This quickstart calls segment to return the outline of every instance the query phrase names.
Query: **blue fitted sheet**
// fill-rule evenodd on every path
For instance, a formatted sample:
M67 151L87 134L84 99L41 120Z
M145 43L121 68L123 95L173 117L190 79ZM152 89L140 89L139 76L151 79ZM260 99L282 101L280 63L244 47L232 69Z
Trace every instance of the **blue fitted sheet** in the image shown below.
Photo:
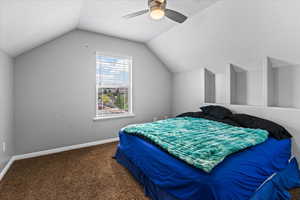
M136 167L145 175L147 179L164 192L176 199L185 200L234 200L249 199L253 196L260 185L275 172L281 171L287 167L289 159L291 155L291 139L279 140L269 139L265 142L256 146L247 149L229 156L209 173L203 171L195 168L171 156L159 148L140 138L126 134L121 131L119 149L131 162Z

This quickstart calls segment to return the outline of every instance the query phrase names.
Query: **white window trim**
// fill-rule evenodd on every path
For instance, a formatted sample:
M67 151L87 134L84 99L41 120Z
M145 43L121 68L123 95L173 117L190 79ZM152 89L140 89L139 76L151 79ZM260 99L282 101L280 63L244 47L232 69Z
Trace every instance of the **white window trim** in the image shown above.
M126 114L121 114L102 116L94 117L93 120L95 121L102 120L113 119L126 118L135 117L135 114L133 113L124 113Z
M122 118L135 117L135 115L133 112L133 106L132 87L133 82L132 80L133 62L133 58L132 56L114 55L110 53L105 53L96 51L95 54L97 55L95 56L96 62L96 66L95 66L97 69L97 58L96 56L98 55L116 58L120 58L122 59L127 58L125 59L130 59L131 63L130 61L129 78L129 82L130 84L128 90L128 112L120 114L111 115L107 115L99 116L97 114L98 107L97 103L98 101L98 97L97 78L97 74L95 73L96 80L95 81L95 117L92 119L95 121L100 120L115 119Z

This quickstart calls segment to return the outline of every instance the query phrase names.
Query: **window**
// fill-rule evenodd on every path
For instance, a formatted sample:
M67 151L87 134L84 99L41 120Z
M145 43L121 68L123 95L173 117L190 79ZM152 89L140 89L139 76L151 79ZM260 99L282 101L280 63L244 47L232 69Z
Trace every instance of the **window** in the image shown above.
M103 118L120 117L133 115L132 113L131 80L131 75L132 59L129 57L111 56L107 56L96 52L96 101L96 118L99 119Z

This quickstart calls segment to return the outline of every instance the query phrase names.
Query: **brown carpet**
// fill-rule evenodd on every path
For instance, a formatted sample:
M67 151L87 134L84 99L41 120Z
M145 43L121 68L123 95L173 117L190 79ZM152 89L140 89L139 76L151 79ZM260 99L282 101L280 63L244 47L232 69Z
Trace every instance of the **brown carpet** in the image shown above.
M147 200L140 185L134 180L127 170L117 163L112 157L115 153L116 143L111 143L93 147L70 151L41 157L17 161L12 166L0 184L0 199L3 200ZM293 200L300 200L300 189L296 189L292 191L293 195Z

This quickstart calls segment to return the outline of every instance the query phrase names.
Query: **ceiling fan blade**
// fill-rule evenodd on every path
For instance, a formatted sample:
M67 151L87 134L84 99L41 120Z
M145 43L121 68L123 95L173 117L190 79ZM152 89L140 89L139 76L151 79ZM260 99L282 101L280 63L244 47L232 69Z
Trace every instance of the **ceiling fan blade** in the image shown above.
M133 13L123 16L123 17L127 19L132 18L137 16L142 15L150 11L148 10L150 9L145 9L147 10L144 10Z
M176 11L170 9L166 9L165 12L165 16L172 20L177 22L179 23L183 23L187 18L186 16Z

